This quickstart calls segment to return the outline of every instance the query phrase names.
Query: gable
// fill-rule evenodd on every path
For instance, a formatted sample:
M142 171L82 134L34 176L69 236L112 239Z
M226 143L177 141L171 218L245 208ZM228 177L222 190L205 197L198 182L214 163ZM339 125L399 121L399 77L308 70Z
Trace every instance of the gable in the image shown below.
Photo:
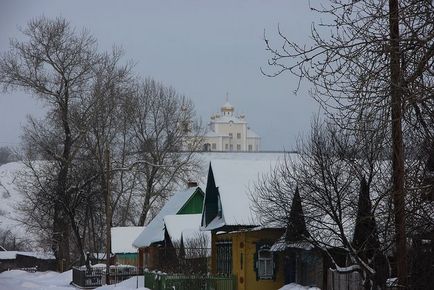
M284 157L281 155L276 155L247 159L220 159L212 160L209 171L205 196L205 204L204 208L202 226L209 230L218 229L224 226L239 227L252 227L260 225L260 220L253 210L251 194L256 194L253 190L254 186L258 179L267 174L282 160L278 157Z
M165 204L160 211L133 242L133 246L137 248L146 247L153 243L160 242L164 240L164 217L168 215L172 215L178 213L183 207L197 191L198 187L192 187L194 188L189 188L183 191L176 192Z
M204 206L202 215L202 226L207 227L213 219L217 216L219 208L219 192L217 186L216 188L212 167L210 162L209 168L205 195L204 202Z
M201 214L202 212L204 200L204 194L200 188L198 187L197 189L189 199L176 214Z

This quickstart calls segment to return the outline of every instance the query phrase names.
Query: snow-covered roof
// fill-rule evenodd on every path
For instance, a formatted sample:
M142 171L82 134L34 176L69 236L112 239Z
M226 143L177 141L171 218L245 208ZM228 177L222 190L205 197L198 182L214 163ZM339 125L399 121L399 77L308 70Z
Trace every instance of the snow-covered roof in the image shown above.
M233 123L247 123L247 121L243 118L231 115L224 115L222 116L218 115L211 119L211 123L228 123L232 122Z
M132 243L144 229L144 227L139 227L132 226L128 227L111 227L111 241L112 253L133 253L138 250L132 246Z
M146 247L152 244L152 243L159 242L164 240L164 217L168 215L173 215L177 213L189 199L199 187L193 187L185 190L176 192L165 204L160 211L133 242L133 246L137 248Z
M16 259L16 256L19 255L32 257L43 260L51 260L55 259L55 257L53 253L41 252L30 252L12 251L0 251L0 260L12 260Z
M211 130L209 131L205 134L205 137L212 138L227 137L229 138L229 135L227 134L219 134L214 131Z
M181 215L168 215L164 217L165 227L173 243L175 241L180 241L182 233L186 230L199 230L201 222L201 214L183 214Z
M276 252L283 251L288 248L294 248L306 250L311 250L315 247L309 242L305 241L293 242L289 243L285 241L285 238L286 234L283 234L272 246L270 250Z
M186 258L197 258L203 256L210 256L211 252L211 232L200 231L201 218L201 214L185 214L181 215L169 215L164 218L166 229L172 242L180 243L182 237L183 240Z
M216 159L211 161L211 166L213 171L216 187L218 187L222 209L222 218L216 217L205 229L210 230L215 229L224 225L234 225L255 226L260 225L259 217L252 212L252 201L250 195L251 190L258 179L272 170L279 162L283 162L283 154L258 155L252 154L247 154L248 159Z
M260 137L257 133L250 129L248 129L247 132L247 138L260 138Z

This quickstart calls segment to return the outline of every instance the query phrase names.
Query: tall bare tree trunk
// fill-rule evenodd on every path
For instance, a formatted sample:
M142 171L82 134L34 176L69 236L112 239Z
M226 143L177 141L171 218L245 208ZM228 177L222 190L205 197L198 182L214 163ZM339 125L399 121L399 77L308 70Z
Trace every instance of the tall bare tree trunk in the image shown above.
M389 0L389 18L390 40L390 53L391 93L392 137L392 189L394 209L395 230L396 234L395 238L397 250L396 256L397 260L397 273L399 285L405 288L407 287L407 255L406 242L405 219L405 199L404 180L405 176L404 167L404 154L402 130L402 97L403 93L402 86L400 55L399 13L399 5L398 0Z
M105 149L106 171L106 199L105 205L106 213L106 260L107 258L106 267L106 284L110 284L110 266L111 244L111 227L112 221L111 200L110 177L110 153L108 148Z
M69 103L68 82L65 81L64 86L64 93L60 89L58 98L60 100L59 105L59 112L62 123L62 126L64 135L61 167L57 176L57 195L55 204L54 229L53 235L55 244L54 246L58 251L56 256L58 263L58 271L62 272L70 266L69 230L70 230L68 219L69 220L65 207L67 207L70 201L67 190L67 185L70 163L72 142L71 131L69 123ZM63 97L59 94L64 94Z

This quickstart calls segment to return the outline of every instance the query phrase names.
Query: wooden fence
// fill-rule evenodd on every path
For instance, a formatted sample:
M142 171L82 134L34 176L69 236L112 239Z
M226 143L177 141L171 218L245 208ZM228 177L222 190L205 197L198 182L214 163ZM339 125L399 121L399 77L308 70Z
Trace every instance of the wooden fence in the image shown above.
M334 270L328 268L327 279L327 290L363 290L362 280L360 274L356 271L345 273L340 273Z
M236 278L233 276L197 276L175 275L167 274L156 272L149 272L145 271L144 273L145 287L154 290L236 290L237 286L236 282Z
M98 287L106 284L106 267L93 267L89 269L83 266L79 267L73 267L73 275L72 284L77 287L85 289L90 289ZM110 278L109 284L115 284L134 276L141 274L141 272L136 267L128 266L111 266L110 271L109 280Z

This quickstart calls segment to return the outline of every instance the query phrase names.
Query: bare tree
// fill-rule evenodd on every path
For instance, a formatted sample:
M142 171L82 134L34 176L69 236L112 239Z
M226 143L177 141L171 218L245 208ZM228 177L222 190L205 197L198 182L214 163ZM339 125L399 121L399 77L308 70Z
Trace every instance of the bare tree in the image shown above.
M31 240L29 239L19 237L10 230L8 229L0 229L0 246L9 251L27 251L31 249Z
M38 167L30 166L39 186L35 190L52 198L52 227L52 248L59 263L60 270L63 262L70 264L69 242L70 228L69 217L65 205L71 204L72 192L77 189L70 183L71 167L85 132L84 126L87 122L86 117L86 108L83 96L88 93L90 81L93 76L93 67L98 63L100 58L96 51L96 40L85 31L77 32L63 19L50 20L43 17L30 21L23 31L26 41L11 40L11 50L1 56L0 63L0 81L5 89L19 88L27 91L44 101L48 109L48 117L43 121L30 120L30 124L26 130L26 140L31 141L34 151L40 151L48 162L43 166L51 178L43 178Z
M370 137L369 142L362 142L369 136L357 136L341 130L335 125L321 123L317 120L313 123L311 133L308 139L300 141L297 149L299 153L289 155L285 161L276 167L270 175L263 178L252 192L255 208L262 218L264 223L272 222L284 227L296 221L290 216L289 205L294 198L295 192L299 189L308 234L301 235L302 240L308 241L320 249L327 253L335 268L339 271L345 265L332 254L329 249L337 247L344 248L350 258L350 265L357 267L361 273L367 289L371 289L384 286L387 275L377 269L381 268L372 262L374 255L386 270L387 262L384 255L390 248L390 202L388 185L381 181L387 177L388 162L379 159L384 136L378 132ZM356 202L361 193L359 189L362 182L366 185L364 193L365 200L370 196L375 205L369 215L374 215L379 221L371 233L366 234L366 238L373 235L372 240L378 241L375 254L366 255L360 248L353 243L353 233L358 221L357 213L359 206Z
M137 154L138 160L133 164L141 174L141 184L143 189L141 207L138 225L144 225L147 220L149 210L153 205L157 205L166 199L176 186L186 181L197 168L197 164L194 157L194 152L198 150L201 143L201 129L196 120L193 105L190 101L176 93L174 89L165 86L152 80L148 79L139 84L133 98L131 114L132 140L133 151ZM189 146L188 150L184 151L187 140Z
M395 241L397 248L398 279L401 286L407 286L406 235L405 190L405 162L404 145L405 135L411 130L420 132L419 138L432 140L433 96L434 28L433 14L434 8L432 1L399 0L381 1L356 1L330 0L328 4L312 10L332 21L313 26L311 34L313 43L307 46L293 42L279 29L279 34L284 43L276 49L267 38L266 42L267 48L271 55L269 62L276 70L265 75L275 76L288 71L301 79L306 79L313 84L312 95L341 127L353 126L363 117L389 121L391 172L392 194L394 203Z
M50 20L43 17L31 21L22 31L26 39L22 41L11 40L11 50L0 57L0 82L5 90L22 89L41 99L47 107L47 116L39 120L30 117L23 136L23 161L27 168L19 178L19 186L27 201L19 207L24 214L22 222L38 236L40 244L49 245L54 252L61 270L84 258L85 248L100 252L105 241L106 251L110 250L110 228L113 223L121 225L146 223L149 214L161 205L176 186L190 177L196 171L194 152L201 143L201 127L195 118L193 104L170 88L151 80L141 81L132 73L132 63L121 64L122 52L116 48L110 53L97 53L96 40L86 31L77 32L65 19ZM101 237L101 231L107 231L107 237Z
M7 147L0 147L0 165L7 163L12 161L13 154L11 149Z

